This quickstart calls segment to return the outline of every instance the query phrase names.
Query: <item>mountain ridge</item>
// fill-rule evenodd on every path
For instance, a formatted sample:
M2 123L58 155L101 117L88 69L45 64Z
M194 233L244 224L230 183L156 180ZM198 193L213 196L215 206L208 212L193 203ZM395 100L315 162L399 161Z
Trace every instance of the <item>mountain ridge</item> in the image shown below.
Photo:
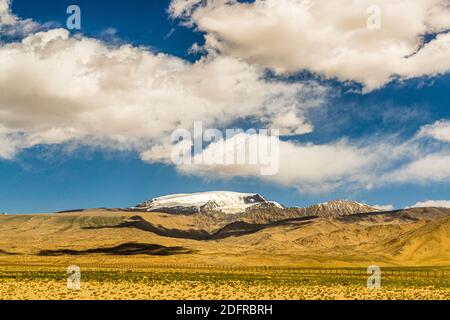
M223 191L212 191L208 192L187 194L177 194L159 197L146 201L134 207L128 209L132 211L157 212L171 214L188 215L201 214L217 219L221 219L231 222L243 221L242 222L263 224L275 222L287 219L299 218L308 216L329 217L334 217L373 212L381 212L381 210L371 206L354 201L348 200L337 200L316 204L303 208L288 208L274 201L267 200L258 193L243 193Z
M178 215L150 212L99 210L58 214L0 216L0 251L0 261L17 256L39 262L45 257L39 253L46 252L62 254L61 258L73 263L74 255L81 258L87 253L102 261L105 254L113 254L116 260L122 252L108 252L112 248L118 248L131 243L163 246L167 248L185 247L186 252L175 252L161 260L154 255L150 256L152 262L173 263L253 264L336 265L366 265L370 263L411 266L450 265L450 209L416 208L385 212L364 213L331 217L317 217L307 216L266 223L244 221L239 215L227 215L226 219L209 214ZM132 258L141 259L142 263L149 263L149 257Z
M264 204L275 207L284 208L276 202L267 200L258 193L244 193L225 191L211 191L209 192L203 192L187 194L177 194L162 196L149 200L129 209L141 210L149 212L158 212L174 214L190 214L216 212L220 212L226 214L236 214L245 212L249 208L258 204Z

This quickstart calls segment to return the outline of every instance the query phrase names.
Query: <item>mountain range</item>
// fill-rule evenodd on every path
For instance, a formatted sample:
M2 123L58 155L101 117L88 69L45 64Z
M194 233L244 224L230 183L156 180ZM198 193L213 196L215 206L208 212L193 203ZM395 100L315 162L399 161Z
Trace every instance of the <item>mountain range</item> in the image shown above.
M258 224L265 224L294 218L298 218L311 216L318 217L336 217L356 214L374 212L381 212L381 210L371 206L353 201L345 200L339 200L317 204L303 208L298 207L288 208L274 201L267 200L262 196L256 193L244 193L221 191L209 192L187 194L178 194L160 197L149 200L126 210L141 212L155 212L179 215L199 215L206 220L210 218L227 223L239 221Z
M383 265L400 266L450 266L450 209L440 208L418 208L384 212L371 206L352 201L342 200L327 202L303 208L289 208L254 193L208 192L203 193L174 195L159 197L126 209L88 209L36 215L16 215L0 216L0 262L21 260L36 263L50 263L65 261L69 263L81 263L88 258L100 262L121 261L137 263L184 263L252 265L353 266Z

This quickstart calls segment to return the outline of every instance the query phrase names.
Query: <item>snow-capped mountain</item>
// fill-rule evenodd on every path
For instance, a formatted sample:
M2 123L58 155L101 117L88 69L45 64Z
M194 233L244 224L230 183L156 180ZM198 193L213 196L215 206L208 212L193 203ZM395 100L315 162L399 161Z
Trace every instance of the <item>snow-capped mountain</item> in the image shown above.
M326 217L327 216L340 216L351 215L361 213L382 212L378 209L365 204L360 203L355 201L341 200L337 200L335 201L327 202L313 205L305 209L309 215Z
M264 204L271 207L285 208L276 202L268 201L258 194L254 193L244 193L219 191L209 192L187 194L177 194L155 198L145 202L131 209L144 210L150 212L159 212L177 214L192 214L206 212L220 212L226 214L236 214L243 213L252 206Z
M216 191L212 192L207 192L187 194L177 194L159 197L144 202L130 209L133 210L185 215L199 214L211 214L217 218L226 217L229 222L231 215L240 221L245 221L249 223L269 223L286 219L306 217L337 217L364 213L381 212L381 210L359 202L344 200L339 200L316 204L306 208L286 208L278 203L273 201L269 201L257 193L244 193L221 191Z

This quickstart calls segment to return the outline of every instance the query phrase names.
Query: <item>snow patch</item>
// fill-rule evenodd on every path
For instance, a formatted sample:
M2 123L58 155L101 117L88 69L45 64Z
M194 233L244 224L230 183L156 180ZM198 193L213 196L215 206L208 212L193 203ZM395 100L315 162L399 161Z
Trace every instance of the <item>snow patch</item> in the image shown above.
M248 208L256 204L267 202L263 197L255 193L244 193L221 191L215 191L213 192L207 192L187 194L176 194L155 198L140 205L135 208L144 209L148 211L169 210L176 210L180 208L187 208L191 211L201 212L202 207L215 210L227 214L236 214L244 212ZM278 207L283 208L283 206L275 202L270 202Z

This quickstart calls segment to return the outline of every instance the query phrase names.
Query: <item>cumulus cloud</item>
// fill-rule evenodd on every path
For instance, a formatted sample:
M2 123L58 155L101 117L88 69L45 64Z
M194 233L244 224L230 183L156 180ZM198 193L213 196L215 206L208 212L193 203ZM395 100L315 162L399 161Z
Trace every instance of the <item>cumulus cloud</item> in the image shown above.
M142 158L148 158L150 151L163 152L157 147L165 143L172 131L178 128L190 129L195 120L201 120L207 125L223 128L243 119L250 119L263 125L272 125L271 119L280 114L288 113L293 118L285 125L279 121L275 124L288 135L293 130L298 133L309 131L307 122L303 114L307 108L321 105L326 95L326 89L314 82L292 83L267 79L263 69L232 57L211 54L194 63L169 55L155 53L148 49L129 45L111 46L99 40L78 35L72 37L67 30L55 28L37 33L38 24L28 19L24 21L11 12L11 0L0 0L0 18L1 34L22 36L22 40L0 44L0 157L11 158L20 150L42 144L60 144L69 142L144 153Z
M160 145L143 154L143 160L150 162L161 162L174 164L179 172L186 175L199 176L209 180L214 179L228 179L238 177L257 179L270 183L295 188L304 192L317 193L326 193L339 188L358 190L364 189L368 190L394 184L429 183L450 181L450 155L447 148L437 152L433 146L423 146L420 140L414 137L405 141L386 137L383 142L365 139L360 141L340 140L324 144L302 143L289 140L277 140L276 148L272 148L274 138L259 134L240 133L228 139L223 139L207 144L201 152L192 152L193 141L184 141L176 146L176 150L186 152L194 156L186 163L174 162L171 157L175 145L167 144ZM248 150L264 151L268 149L274 150L255 163L249 160ZM246 150L243 163L235 162L229 163L224 159L238 159L242 150ZM275 172L269 170L270 174L263 174L261 170L277 168ZM393 210L388 206L377 206L383 210Z
M410 207L413 208L432 207L439 208L450 208L450 201L446 200L428 200L430 201L419 202L412 206Z
M231 57L211 55L193 63L166 54L156 54L146 49L129 46L111 47L96 39L70 36L68 31L60 28L28 35L22 41L5 44L0 47L0 122L7 136L20 133L21 137L15 143L17 150L39 144L56 144L74 140L84 144L111 145L115 148L143 151L165 139L177 128L191 128L195 120L201 120L207 125L222 128L236 121L253 117L257 115L264 119L269 119L280 113L286 112L301 115L304 109L320 104L325 96L325 89L313 82L289 83L265 79L263 70ZM289 130L293 125L290 121L287 125ZM295 129L299 131L300 121Z
M201 176L208 179L241 177L254 178L280 185L294 187L300 190L314 193L325 192L346 185L353 184L355 188L363 188L370 187L377 167L381 165L379 152L374 152L373 148L353 146L345 141L339 141L325 145L305 144L288 141L277 141L277 148L272 148L274 136L241 133L228 140L222 140L210 144L200 153L195 155L192 162L178 165L177 168L182 174ZM256 163L250 162L248 152L246 160L243 164L236 162L230 164L220 160L229 158L229 153L232 153L231 159L237 159L239 151L238 147L243 145L245 150L255 150L256 155L262 150L267 152L266 157L260 157ZM277 168L273 174L261 175L261 169ZM383 146L378 146L378 151L382 150ZM224 147L228 142L231 148Z
M425 126L421 129L418 135L420 137L431 137L437 140L443 141L450 142L450 121L446 120L442 120L440 121L433 123L435 124Z
M448 72L450 68L450 8L447 0L407 0L403 1L381 0L374 2L370 0L355 1L351 0L334 1L320 0L309 1L301 0L256 0L250 3L220 0L172 0L170 10L172 16L183 20L186 24L194 26L205 33L206 49L241 58L251 63L256 63L269 68L281 74L287 74L308 70L328 78L336 78L342 81L352 80L364 84L366 91L381 87L395 77L405 79L424 76L431 76ZM378 12L380 13L379 29L368 28L368 21L376 20ZM438 35L429 42L424 42L424 36L431 34Z
M384 184L389 183L419 183L423 184L430 183L450 182L450 150L449 146L446 142L450 141L449 129L450 127L448 120L441 120L432 124L426 125L420 128L417 134L406 143L407 149L411 156L407 157L403 157L403 161L399 162L397 166L389 172L385 172L380 179ZM436 142L429 141L425 138L433 138Z
M384 179L387 182L410 183L420 183L441 182L450 181L450 153L446 152L435 153L424 155L419 158L414 160L386 175Z
M39 24L30 19L21 19L11 12L11 0L0 0L0 35L15 36L23 36L31 33L35 31L40 28Z
M0 125L0 159L3 158L8 159L13 157L16 152L16 139L8 133L6 129Z
M445 181L449 176L450 153L422 150L416 142L398 143L365 141L361 143L343 140L333 141L322 145L289 141L289 137L312 132L314 127L307 117L308 110L322 105L327 97L327 89L313 81L297 82L268 78L265 67L269 66L281 72L297 71L299 61L308 69L315 62L319 69L313 71L340 78L357 80L369 86L379 85L391 76L384 69L384 61L397 55L398 45L386 34L386 46L397 54L386 55L387 48L380 51L382 63L365 65L367 61L355 59L358 50L367 46L379 50L376 37L368 40L364 30L358 38L350 31L356 23L353 10L348 11L348 19L332 21L338 33L334 45L348 37L352 42L344 56L337 55L324 39L329 36L315 17L326 7L319 1L303 15L312 21L311 39L295 23L294 18L306 9L295 6L298 1L290 0L275 2L271 0L243 4L233 1L200 1L172 1L172 15L185 17L207 33L207 54L193 64L180 58L129 45L112 46L98 40L80 35L72 36L64 28L26 34L22 40L0 44L0 158L12 159L20 150L43 144L51 145L69 143L136 152L148 163L172 163L173 146L169 140L173 131L180 128L191 130L195 121L201 120L206 127L225 129L242 120L249 120L259 126L279 129L285 140L278 141L279 161L276 174L262 176L261 171L268 163L220 165L212 160L229 152L220 141L211 142L201 153L194 156L192 165L177 164L176 168L183 174L200 176L208 179L241 177L254 178L311 192L325 192L338 187L364 188L369 189L388 182ZM0 0L0 26L20 30L26 23L10 12L10 1ZM419 137L431 136L441 140L446 140L445 122L423 128ZM238 134L228 140L233 144L254 142L264 148L264 135ZM237 35L232 27L225 36L220 33L230 26L223 14L232 10L236 27L247 21L252 28L244 28ZM427 17L427 27L438 31L447 22L444 9L441 19ZM300 53L287 45L294 31L305 46ZM405 26L403 31L396 30L396 39L407 47L411 26ZM340 60L357 64L349 69L337 67ZM309 42L315 37L323 50L320 54ZM213 33L207 30L216 16L217 27ZM266 52L267 37L275 41L269 48L275 52ZM256 18L260 15L268 15L267 26ZM437 42L431 42L416 52L416 57L429 46L435 46ZM177 144L182 150L190 150L192 143ZM241 39L254 41L244 50ZM288 4L292 4L292 16L285 16ZM278 28L287 28L288 33L273 34ZM374 78L356 78L357 71ZM271 65L271 54L281 66ZM414 13L422 17L416 6L411 4ZM443 64L432 64L439 69L449 60L444 58ZM266 6L272 6L274 13L269 15ZM395 169L398 160L403 162L403 167ZM324 12L324 24L331 18ZM242 18L242 11L248 16L248 20ZM426 2L417 1L428 9ZM372 67L377 73L368 73ZM252 57L242 55L248 51ZM235 43L230 47L229 38Z
M286 136L302 135L305 134L310 133L314 131L314 127L305 117L297 115L294 111L283 113L283 114L275 115L272 119L268 120L268 127L275 128L282 128L281 135Z

